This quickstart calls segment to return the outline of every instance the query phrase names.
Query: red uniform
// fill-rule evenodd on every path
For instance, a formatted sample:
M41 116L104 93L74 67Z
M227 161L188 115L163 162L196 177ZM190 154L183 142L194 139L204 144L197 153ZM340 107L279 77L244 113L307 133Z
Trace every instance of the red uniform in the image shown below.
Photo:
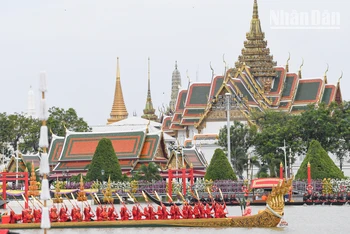
M34 212L34 222L36 223L40 223L41 222L41 218L42 214L40 209L35 209Z
M21 220L22 220L22 218L20 214L15 214L15 213L12 209L10 212L10 223L16 223Z
M56 206L53 206L50 210L50 221L52 222L56 222L58 221L58 217L57 210Z
M31 209L26 209L22 211L22 222L25 223L32 223L33 219L33 217Z
M212 210L210 206L208 205L210 204L206 204L205 209L205 217L208 218L212 218Z
M91 221L92 217L96 216L95 215L91 213L91 207L89 206L87 207L85 207L84 210L84 221Z
M114 206L110 206L108 209L108 219L111 220L116 220L118 217L118 215L115 211Z
M133 218L134 220L138 220L142 219L142 215L143 215L139 207L140 206L134 205L136 206L133 206L132 212Z
M67 215L68 210L67 207L63 207L63 205L60 210L59 217L60 222L65 222L69 220L68 213Z
M122 220L129 220L130 214L129 216L129 211L127 209L125 205L121 207L120 214Z
M149 220L150 219L150 215L148 209L148 207L144 207L144 210L143 215L144 215L146 220Z
M154 211L152 206L150 205L149 204L148 210L150 219L152 220L156 219L156 213Z

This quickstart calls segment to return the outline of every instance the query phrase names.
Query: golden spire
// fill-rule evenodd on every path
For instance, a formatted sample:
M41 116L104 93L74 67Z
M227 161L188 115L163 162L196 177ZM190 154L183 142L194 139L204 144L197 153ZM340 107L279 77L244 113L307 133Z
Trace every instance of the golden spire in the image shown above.
M120 79L119 59L119 56L117 59L117 71L116 84L115 89L114 100L111 113L110 114L110 118L106 120L108 121L107 124L110 124L127 118L128 116L128 112L127 112L123 97L122 89Z
M327 73L329 69L329 65L327 62L327 68L324 74L324 81L326 85L327 83Z
M249 68L250 66L250 71L254 78L260 82L260 84L264 85L265 92L269 92L271 88L271 81L275 78L277 74L274 68L276 66L276 62L273 61L273 57L270 53L270 49L267 46L267 42L265 39L265 35L262 31L258 11L258 7L257 0L254 0L253 13L250 25L250 31L246 35L246 39L247 39L244 43L244 47L242 50L241 54L238 58L238 60L235 64L235 69L236 71L243 66L244 62Z
M290 53L289 51L289 56L287 60L286 67L286 72L289 72L289 65L290 57Z
M140 117L142 118L150 120L155 121L157 120L157 116L155 114L155 110L153 107L152 99L151 98L150 81L150 58L148 58L148 87L146 103L145 108L143 111L144 113L145 114Z
M304 60L302 57L302 63L299 68L298 75L300 80L302 78L302 74L301 71L303 70L301 70L304 64Z
M338 80L338 86L340 83L341 78L342 80L343 75L343 71L341 71L341 75Z

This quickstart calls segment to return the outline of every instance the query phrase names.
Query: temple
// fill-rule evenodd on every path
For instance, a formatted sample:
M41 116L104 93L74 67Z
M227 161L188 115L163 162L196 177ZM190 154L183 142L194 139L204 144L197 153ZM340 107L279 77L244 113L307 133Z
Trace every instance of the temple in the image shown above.
M164 117L162 125L163 131L176 137L180 145L189 146L200 145L205 155L212 155L215 148L220 128L227 124L227 93L229 97L230 121L239 121L251 124L255 124L251 116L255 111L260 112L267 110L285 111L296 115L306 109L307 105L313 103L317 104L321 102L328 104L332 102L342 103L342 98L339 79L337 84L328 84L326 72L323 77L307 78L302 77L301 67L297 73L289 71L288 59L286 66L277 66L268 48L259 18L257 1L254 0L253 14L250 24L250 29L246 36L246 40L234 68L225 67L224 76L213 76L211 82L193 82L189 84L188 88L179 90L174 108L174 115Z
M120 78L119 60L119 56L117 59L117 69L116 84L115 88L114 101L112 107L109 120L108 118L107 120L107 124L110 124L127 118L128 117L128 113L126 109L126 107L124 101L122 90Z

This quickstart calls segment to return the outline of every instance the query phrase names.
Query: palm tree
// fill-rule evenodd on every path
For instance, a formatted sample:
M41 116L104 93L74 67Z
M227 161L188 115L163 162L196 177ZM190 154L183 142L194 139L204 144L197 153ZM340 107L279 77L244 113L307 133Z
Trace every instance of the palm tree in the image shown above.
M160 170L159 166L152 162L150 162L147 167L144 163L142 166L141 166L139 174L140 176L140 180L152 181L153 180L161 180L162 178L160 175Z

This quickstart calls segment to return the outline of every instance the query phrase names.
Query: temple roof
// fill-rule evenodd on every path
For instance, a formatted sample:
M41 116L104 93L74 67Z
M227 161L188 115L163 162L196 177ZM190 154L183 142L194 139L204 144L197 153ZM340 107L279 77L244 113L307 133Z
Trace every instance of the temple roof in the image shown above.
M50 165L55 165L57 164L62 151L63 146L65 137L60 137L54 134L52 134L52 138L49 150L48 152L49 162Z

